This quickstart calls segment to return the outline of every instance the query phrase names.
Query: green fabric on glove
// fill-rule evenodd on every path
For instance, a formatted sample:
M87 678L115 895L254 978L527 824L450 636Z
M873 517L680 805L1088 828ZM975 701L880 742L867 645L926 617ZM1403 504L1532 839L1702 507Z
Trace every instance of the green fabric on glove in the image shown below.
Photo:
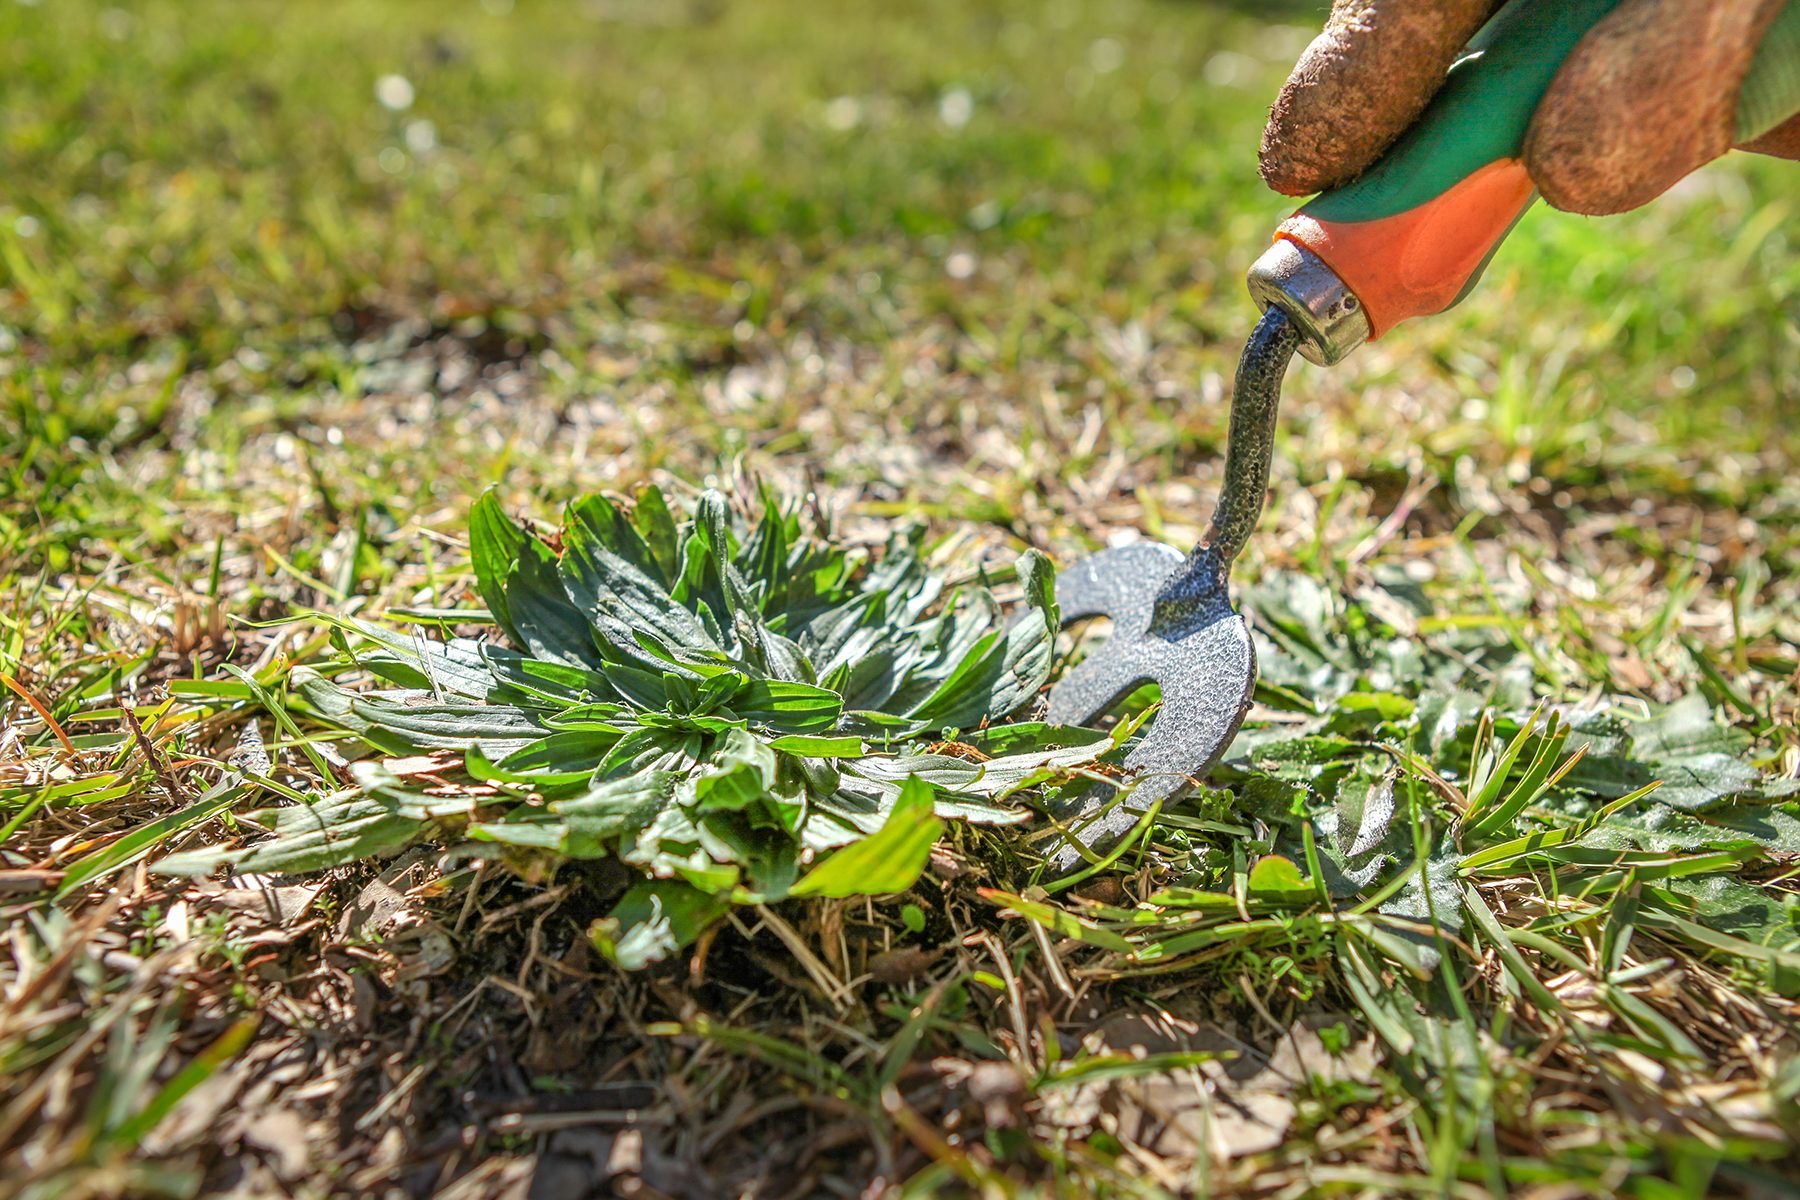
M1800 112L1800 0L1789 0L1788 4L1767 29L1739 92L1736 113L1736 141L1747 141L1760 136Z

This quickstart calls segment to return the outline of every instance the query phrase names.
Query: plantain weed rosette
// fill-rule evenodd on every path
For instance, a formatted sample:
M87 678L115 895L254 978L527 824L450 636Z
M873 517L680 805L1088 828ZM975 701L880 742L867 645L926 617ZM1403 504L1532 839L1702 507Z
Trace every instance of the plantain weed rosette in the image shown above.
M330 617L342 659L322 671L296 672L296 688L316 715L365 741L375 753L350 765L353 787L258 815L272 836L251 845L216 847L164 859L163 871L309 872L436 840L542 872L546 860L617 858L640 877L593 932L601 951L628 969L669 957L735 904L905 891L917 878L946 820L1009 825L1030 816L1019 795L1057 784L1113 747L1095 731L1004 720L1030 705L1050 675L1057 619L1049 560L1029 550L1015 564L1025 603L1010 624L986 585L952 587L926 564L922 528L898 530L878 554L844 544L825 523L763 492L757 520L710 490L679 519L660 490L647 486L629 506L591 495L569 504L559 534L546 542L512 520L490 492L474 504L468 537L478 590L507 644L458 636L439 640L352 618ZM360 670L387 687L352 691L335 680ZM955 739L955 756L932 747Z

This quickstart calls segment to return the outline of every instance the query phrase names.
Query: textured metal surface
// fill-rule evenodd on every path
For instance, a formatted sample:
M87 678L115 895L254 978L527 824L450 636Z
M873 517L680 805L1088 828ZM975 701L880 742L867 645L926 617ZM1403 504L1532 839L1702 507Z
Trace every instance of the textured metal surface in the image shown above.
M1207 532L1189 560L1197 569L1204 547L1214 548L1220 561L1216 569L1218 588L1223 592L1225 571L1252 534L1263 508L1271 466L1282 382L1298 343L1298 330L1281 310L1266 311L1247 340L1238 364L1230 418L1223 486Z
M1311 251L1283 237L1275 241L1252 266L1247 277L1248 289L1261 310L1277 307L1284 311L1300 330L1300 354L1318 365L1332 366L1370 338L1371 325L1358 300L1337 274Z
M1046 720L1076 725L1091 722L1146 680L1160 684L1164 703L1148 731L1124 762L1135 784L1126 799L1102 813L1118 794L1114 786L1097 784L1067 810L1056 814L1060 822L1080 824L1079 837L1090 849L1104 849L1128 833L1145 807L1185 790L1219 758L1235 734L1248 706L1255 675L1254 652L1247 623L1233 611L1223 587L1223 571L1216 557L1200 562L1199 578L1212 577L1220 587L1194 587L1194 563L1170 545L1145 543L1102 552L1076 565L1057 579L1057 599L1065 620L1102 615L1112 618L1114 630L1105 644L1078 664L1052 691ZM1081 864L1080 852L1064 842L1051 856L1054 868L1062 873ZM1160 602L1171 584L1185 597L1174 605Z
M1046 719L1057 724L1089 724L1142 683L1153 681L1161 688L1163 704L1145 735L1126 760L1135 784L1123 803L1113 804L1119 789L1099 784L1056 817L1065 824L1077 824L1081 841L1092 850L1104 850L1130 830L1145 807L1186 790L1224 754L1241 723L1254 685L1256 659L1247 623L1230 606L1228 567L1256 526L1267 486L1281 382L1300 335L1278 308L1260 321L1239 362L1222 491L1206 535L1190 555L1156 542L1101 551L1059 575L1056 592L1064 623L1102 615L1113 620L1112 636L1052 688ZM1050 854L1053 869L1064 873L1082 863L1080 851L1064 842Z

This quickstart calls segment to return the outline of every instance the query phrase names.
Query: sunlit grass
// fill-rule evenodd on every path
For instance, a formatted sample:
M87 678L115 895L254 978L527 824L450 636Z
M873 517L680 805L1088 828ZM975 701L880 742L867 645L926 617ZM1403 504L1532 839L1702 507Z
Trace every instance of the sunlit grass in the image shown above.
M1012 835L956 828L904 901L746 909L651 983L623 982L572 949L604 911L605 875L527 879L428 857L217 895L147 875L151 857L263 838L250 812L303 802L355 748L293 701L292 668L350 669L310 610L372 618L475 604L465 521L484 488L521 514L656 476L682 490L758 477L834 511L846 540L875 545L902 516L932 521L934 562L967 584L1033 546L1064 561L1121 537L1195 538L1216 484L1231 366L1252 317L1241 275L1289 204L1256 181L1257 125L1318 8L1161 2L872 5L577 3L0 3L0 673L0 917L10 925L0 993L0 1186L190 1192L223 1155L260 1164L209 1094L283 1053L334 1084L303 1101L318 1161L357 1161L346 1187L400 1186L377 1144L426 1155L444 1179L550 1149L563 1110L625 1107L607 1087L649 1080L647 1134L803 1158L932 1189L1269 1192L1564 1188L1661 1196L1752 1185L1788 1170L1794 1124L1789 936L1800 619L1791 409L1800 392L1793 169L1735 157L1625 219L1531 213L1462 308L1399 330L1338 368L1291 373L1268 515L1242 569L1267 646L1251 730L1231 764L1098 878L1042 896ZM1380 1046L1381 1068L1307 1080L1274 1148L1171 1168L1120 1128L1078 1124L1084 1085L1175 1077L1193 1091L1211 1051L1118 1048L1095 1027L1112 1014L1227 1022L1265 1052L1323 1007L1345 1023L1331 1044ZM1381 911L1393 896L1319 894L1330 834L1291 807L1336 808L1393 769L1396 855L1445 846L1454 884L1423 923ZM1590 755L1537 792L1591 735L1527 722L1539 702L1640 717L1691 693L1684 770L1749 798L1693 816L1632 795L1667 755ZM506 1096L504 1109L461 1108L467 1086ZM1657 1097L1654 1121L1616 1097Z

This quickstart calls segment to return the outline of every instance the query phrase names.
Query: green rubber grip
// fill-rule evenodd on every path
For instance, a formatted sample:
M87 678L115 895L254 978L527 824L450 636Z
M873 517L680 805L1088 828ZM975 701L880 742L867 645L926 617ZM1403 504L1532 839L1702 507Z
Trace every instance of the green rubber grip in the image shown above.
M1620 0L1514 0L1483 27L1464 56L1453 65L1442 88L1418 120L1369 171L1351 183L1317 196L1300 211L1323 222L1370 222L1420 207L1489 164L1519 157L1534 110L1564 61L1588 30L1618 4Z
M1739 91L1736 115L1735 140L1747 141L1762 135L1800 112L1800 0L1790 0L1767 29Z

